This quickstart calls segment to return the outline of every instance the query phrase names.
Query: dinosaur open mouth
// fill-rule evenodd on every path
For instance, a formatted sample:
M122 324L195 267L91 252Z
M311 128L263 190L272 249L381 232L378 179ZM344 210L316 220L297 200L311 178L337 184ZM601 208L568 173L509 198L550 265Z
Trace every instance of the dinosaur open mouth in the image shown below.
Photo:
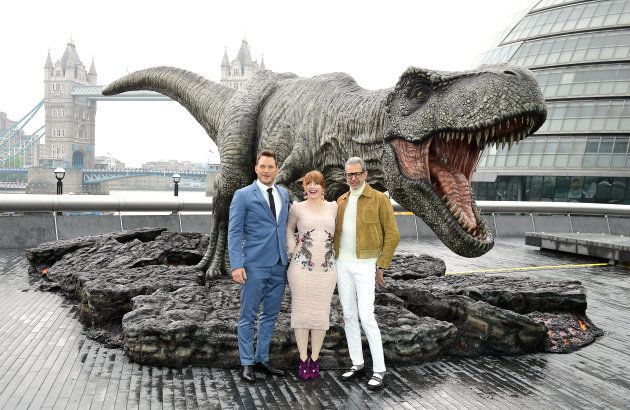
M527 137L541 121L534 114L520 116L483 127L472 127L468 129L455 130L449 129L437 131L420 142L413 142L403 138L394 138L389 141L393 147L403 175L412 180L424 180L429 182L437 195L463 230L480 240L486 240L488 233L487 228L473 200L471 178L483 149L490 145L511 145Z

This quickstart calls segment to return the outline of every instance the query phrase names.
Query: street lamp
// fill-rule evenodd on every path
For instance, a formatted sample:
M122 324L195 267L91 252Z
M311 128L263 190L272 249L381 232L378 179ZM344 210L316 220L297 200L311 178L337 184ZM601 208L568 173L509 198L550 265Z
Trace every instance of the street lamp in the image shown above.
M57 180L57 195L62 195L63 191L63 188L62 181L65 175L65 169L60 167L59 167L54 170L54 173Z
M174 184L174 196L178 197L178 183L180 182L181 178L180 174L176 173L172 175L172 177Z

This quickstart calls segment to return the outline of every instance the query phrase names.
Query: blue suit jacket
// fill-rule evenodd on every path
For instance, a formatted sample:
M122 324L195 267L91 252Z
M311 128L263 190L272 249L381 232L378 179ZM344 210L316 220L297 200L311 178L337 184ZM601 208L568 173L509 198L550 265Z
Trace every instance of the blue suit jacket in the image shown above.
M255 180L252 184L236 191L231 202L229 213L228 240L228 246L231 270L243 267L268 267L273 266L280 260L282 264L288 265L286 244L286 226L288 214L289 197L286 189L276 186L280 194L282 204L275 204L276 207L281 206L278 221L273 216L270 208Z

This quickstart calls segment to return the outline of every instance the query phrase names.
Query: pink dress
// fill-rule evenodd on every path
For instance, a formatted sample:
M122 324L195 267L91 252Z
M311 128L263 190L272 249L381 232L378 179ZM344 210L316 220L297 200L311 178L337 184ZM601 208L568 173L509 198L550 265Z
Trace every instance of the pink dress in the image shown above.
M292 254L287 274L291 293L292 304L291 317L291 327L296 328L328 330L329 324L331 301L337 278L336 263L334 257L333 241L337 211L337 202L324 202L323 207L316 213L310 210L307 201L299 202L292 204L288 217L287 228L288 251Z

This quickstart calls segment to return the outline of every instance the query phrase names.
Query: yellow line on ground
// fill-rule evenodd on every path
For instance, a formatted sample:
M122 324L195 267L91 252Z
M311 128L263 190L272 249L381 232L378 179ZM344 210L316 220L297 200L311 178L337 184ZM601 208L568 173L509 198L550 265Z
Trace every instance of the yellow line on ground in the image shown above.
M576 264L558 265L536 266L523 267L503 268L496 269L474 270L470 271L450 272L446 272L446 275L466 274L479 273L505 272L516 271L538 270L545 269L562 269L584 267L609 266L609 263L593 263L589 264Z

